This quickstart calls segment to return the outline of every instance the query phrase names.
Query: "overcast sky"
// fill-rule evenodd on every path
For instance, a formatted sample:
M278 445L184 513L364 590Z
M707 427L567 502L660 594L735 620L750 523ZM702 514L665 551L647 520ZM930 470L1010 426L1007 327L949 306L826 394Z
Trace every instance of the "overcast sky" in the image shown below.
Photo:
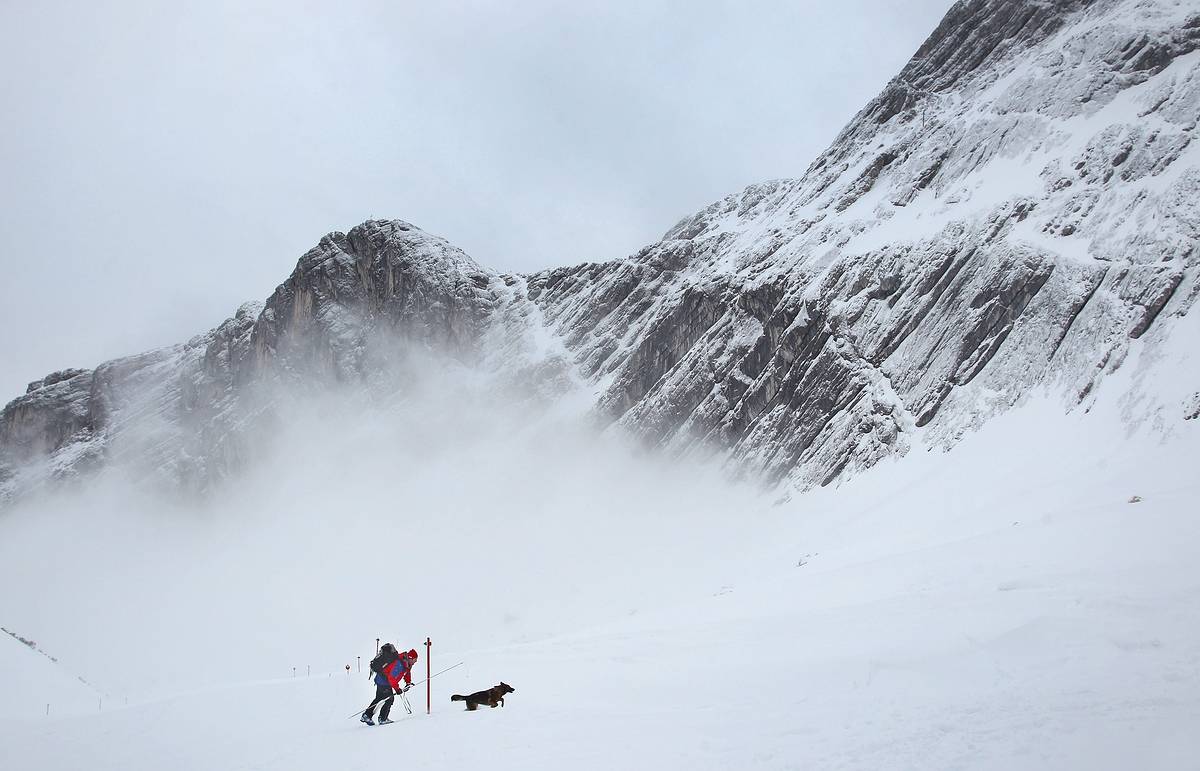
M673 2L279 2L23 2L0 0L0 269L0 405L23 391L25 383L44 374L180 341L216 325L247 299L264 299L322 234L374 218L402 218L454 242L486 266L516 271L623 256L656 239L681 217L758 180L799 175L854 113L894 75L938 22L951 1Z

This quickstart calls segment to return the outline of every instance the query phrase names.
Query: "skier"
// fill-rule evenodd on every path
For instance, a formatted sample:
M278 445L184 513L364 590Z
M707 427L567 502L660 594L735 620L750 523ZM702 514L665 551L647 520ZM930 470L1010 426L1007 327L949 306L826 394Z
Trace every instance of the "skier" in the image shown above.
M411 687L413 665L418 658L417 651L413 649L399 654L392 643L386 643L381 647L380 652L371 663L371 670L375 672L376 696L359 719L368 725L375 725L373 718L375 707L382 702L379 724L382 725L394 722L389 717L395 694L401 693L400 681L404 680L405 684L404 691Z

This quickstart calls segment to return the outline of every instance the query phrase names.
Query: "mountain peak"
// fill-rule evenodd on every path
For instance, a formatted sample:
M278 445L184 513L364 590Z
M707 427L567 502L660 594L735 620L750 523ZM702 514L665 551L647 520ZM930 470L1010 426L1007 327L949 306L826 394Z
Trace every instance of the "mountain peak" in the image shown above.
M733 473L800 487L832 482L917 445L946 447L1037 389L1059 393L1064 410L1086 409L1110 375L1138 351L1151 358L1196 303L1200 146L1192 140L1200 105L1200 16L1185 4L1159 0L1110 0L1058 2L972 0L957 3L894 80L862 110L801 178L755 184L677 223L661 240L624 259L509 277L482 267L456 247L401 220L375 220L323 237L261 306L244 306L231 320L186 344L48 378L0 414L0 484L12 491L98 466L127 427L149 420L170 428L138 450L158 472L199 487L242 463L237 441L250 424L246 393L262 382L353 383L369 379L379 365L371 341L384 338L505 369L508 382L541 377L592 394L594 419L668 453L718 453ZM1169 426L1192 395L1132 378L1138 419Z

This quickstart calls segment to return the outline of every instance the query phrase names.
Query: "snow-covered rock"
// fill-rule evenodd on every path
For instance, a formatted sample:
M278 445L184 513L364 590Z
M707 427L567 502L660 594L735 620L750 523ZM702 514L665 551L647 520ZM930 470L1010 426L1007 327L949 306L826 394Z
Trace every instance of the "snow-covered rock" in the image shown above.
M70 476L114 456L138 459L155 473L199 489L243 463L239 436L273 410L259 385L366 382L394 365L395 346L435 349L546 394L580 385L594 393L596 419L672 453L721 453L732 471L800 487L826 483L916 445L947 446L1037 388L1061 392L1065 409L1085 407L1135 344L1160 345L1196 303L1200 232L1200 151L1192 140L1200 112L1200 12L1176 0L972 0L957 3L904 69L850 123L801 178L756 184L679 222L659 241L624 259L510 277L488 270L445 241L400 221L372 221L322 239L271 297L185 345L46 377L6 407L0 419L0 494L15 495L49 477ZM1160 406L1167 422L1196 417L1195 383Z

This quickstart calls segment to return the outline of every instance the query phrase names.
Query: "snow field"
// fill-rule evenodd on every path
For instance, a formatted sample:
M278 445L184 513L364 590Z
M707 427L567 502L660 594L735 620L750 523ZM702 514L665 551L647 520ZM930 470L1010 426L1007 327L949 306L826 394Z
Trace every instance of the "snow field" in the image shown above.
M1197 449L1194 431L1165 442L1151 435L1108 442L1117 424L1057 413L1057 404L1031 401L946 454L919 451L837 490L822 490L731 528L739 538L706 541L686 553L656 532L658 558L607 541L607 562L629 570L628 579L619 602L540 606L546 625L570 630L523 641L503 638L505 624L490 628L495 645L457 646L455 640L489 638L467 615L435 637L434 670L464 660L465 665L434 679L434 714L423 715L424 689L412 693L416 716L394 711L395 726L368 728L345 716L371 699L366 674L336 672L197 690L180 681L177 693L101 714L9 720L0 724L0 741L17 767L48 769L300 769L373 767L388 758L421 767L574 768L1187 768L1198 746L1190 727L1200 715L1200 610L1193 601L1200 586L1200 524L1193 515L1198 483L1187 472ZM502 679L516 688L505 708L466 714L448 695L489 687ZM411 613L398 643L418 645L419 614ZM707 549L701 574L672 561ZM440 581L427 589L449 603L462 586ZM504 583L523 568L518 560L492 581ZM561 550L570 540L566 533L554 533ZM1045 441L1027 442L1038 425ZM523 578L514 584L539 599ZM678 568L688 586L671 581Z
M836 488L820 488L776 507L700 467L680 468L573 431L569 422L425 401L356 417L356 407L326 404L291 424L260 472L203 507L173 506L118 484L48 499L0 518L1 621L59 659L59 666L16 642L0 648L4 769L362 769L393 761L422 767L776 769L1174 769L1196 767L1200 710L1200 521L1196 517L1199 423L1178 418L1200 363L1189 346L1200 320L1185 318L1169 341L1143 341L1087 408L1065 413L1060 398L1035 395L945 452L919 446ZM432 636L434 671L462 660L464 665L434 680L434 711L372 729L346 717L373 696L366 675L341 669L371 656L375 635L415 648ZM467 713L447 699L502 681L517 688L504 708ZM106 699L102 713L75 675L83 675Z

